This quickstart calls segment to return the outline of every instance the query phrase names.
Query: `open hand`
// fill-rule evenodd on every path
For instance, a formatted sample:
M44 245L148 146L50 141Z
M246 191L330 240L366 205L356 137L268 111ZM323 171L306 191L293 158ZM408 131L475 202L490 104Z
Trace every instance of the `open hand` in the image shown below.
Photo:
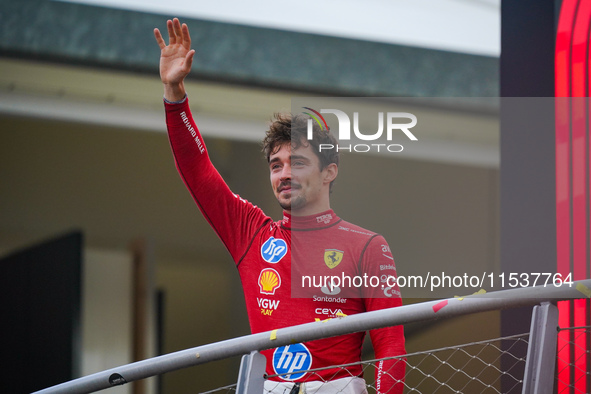
M175 101L181 100L185 96L184 84L184 80L191 70L192 63L195 50L191 49L191 40L188 27L185 23L181 24L177 17L167 21L167 27L169 38L169 43L167 46L158 28L154 29L154 34L157 42L161 50L160 65L160 75L165 87L165 96L168 100Z

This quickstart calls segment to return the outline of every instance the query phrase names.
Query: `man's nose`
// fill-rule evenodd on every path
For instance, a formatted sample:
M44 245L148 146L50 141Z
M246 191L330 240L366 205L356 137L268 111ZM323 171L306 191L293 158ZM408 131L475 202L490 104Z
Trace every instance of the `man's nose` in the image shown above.
M281 172L281 180L284 180L291 179L291 167L288 163L287 165L284 165Z

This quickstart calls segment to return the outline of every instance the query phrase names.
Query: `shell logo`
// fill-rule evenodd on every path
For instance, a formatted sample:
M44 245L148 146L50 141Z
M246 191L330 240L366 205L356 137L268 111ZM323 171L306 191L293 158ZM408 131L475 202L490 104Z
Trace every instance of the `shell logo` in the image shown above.
M260 289L260 293L270 295L274 295L277 288L281 287L281 279L279 275L275 269L267 268L262 270L259 276L258 282Z

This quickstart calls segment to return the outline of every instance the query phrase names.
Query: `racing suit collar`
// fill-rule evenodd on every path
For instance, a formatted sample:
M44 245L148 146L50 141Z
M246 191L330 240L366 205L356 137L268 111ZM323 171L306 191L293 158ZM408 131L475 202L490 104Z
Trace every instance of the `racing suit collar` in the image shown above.
M285 228L297 230L302 229L316 229L330 227L341 219L336 215L332 209L314 215L306 216L294 216L284 210L283 215L283 219L280 225Z

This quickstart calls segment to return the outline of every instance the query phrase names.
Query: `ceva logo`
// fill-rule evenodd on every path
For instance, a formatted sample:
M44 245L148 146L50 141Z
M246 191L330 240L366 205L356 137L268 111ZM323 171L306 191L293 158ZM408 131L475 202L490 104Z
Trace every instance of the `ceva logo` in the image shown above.
M410 130L413 127L417 125L417 118L414 114L403 112L388 112L385 117L383 112L378 112L378 130L372 134L364 134L359 129L359 112L353 112L353 132L356 138L363 141L375 141L381 138L384 132L384 119L386 119L386 141L392 141L394 131L400 130L412 141L418 140ZM312 141L313 135L313 123L315 121L320 126L321 130L328 130L327 122L321 114L328 113L336 115L338 122L338 140L341 142L351 140L351 122L349 116L343 111L336 109L321 109L320 112L308 107L302 107L313 113L303 112L312 118L308 119L307 130L307 139ZM318 151L334 149L338 151L345 150L351 152L366 152L373 150L378 152L382 149L391 152L402 152L403 146L399 144L375 144L362 144L344 145L320 144ZM406 122L400 122L399 119L404 119L409 120Z
M302 371L310 370L312 363L312 357L310 352L304 344L293 344L292 345L284 346L276 349L273 354L273 367L276 374L287 374L278 376L284 380L293 381L299 379L307 373Z
M274 237L270 237L261 247L261 255L264 260L270 263L278 263L287 253L287 243L282 239L275 239Z

